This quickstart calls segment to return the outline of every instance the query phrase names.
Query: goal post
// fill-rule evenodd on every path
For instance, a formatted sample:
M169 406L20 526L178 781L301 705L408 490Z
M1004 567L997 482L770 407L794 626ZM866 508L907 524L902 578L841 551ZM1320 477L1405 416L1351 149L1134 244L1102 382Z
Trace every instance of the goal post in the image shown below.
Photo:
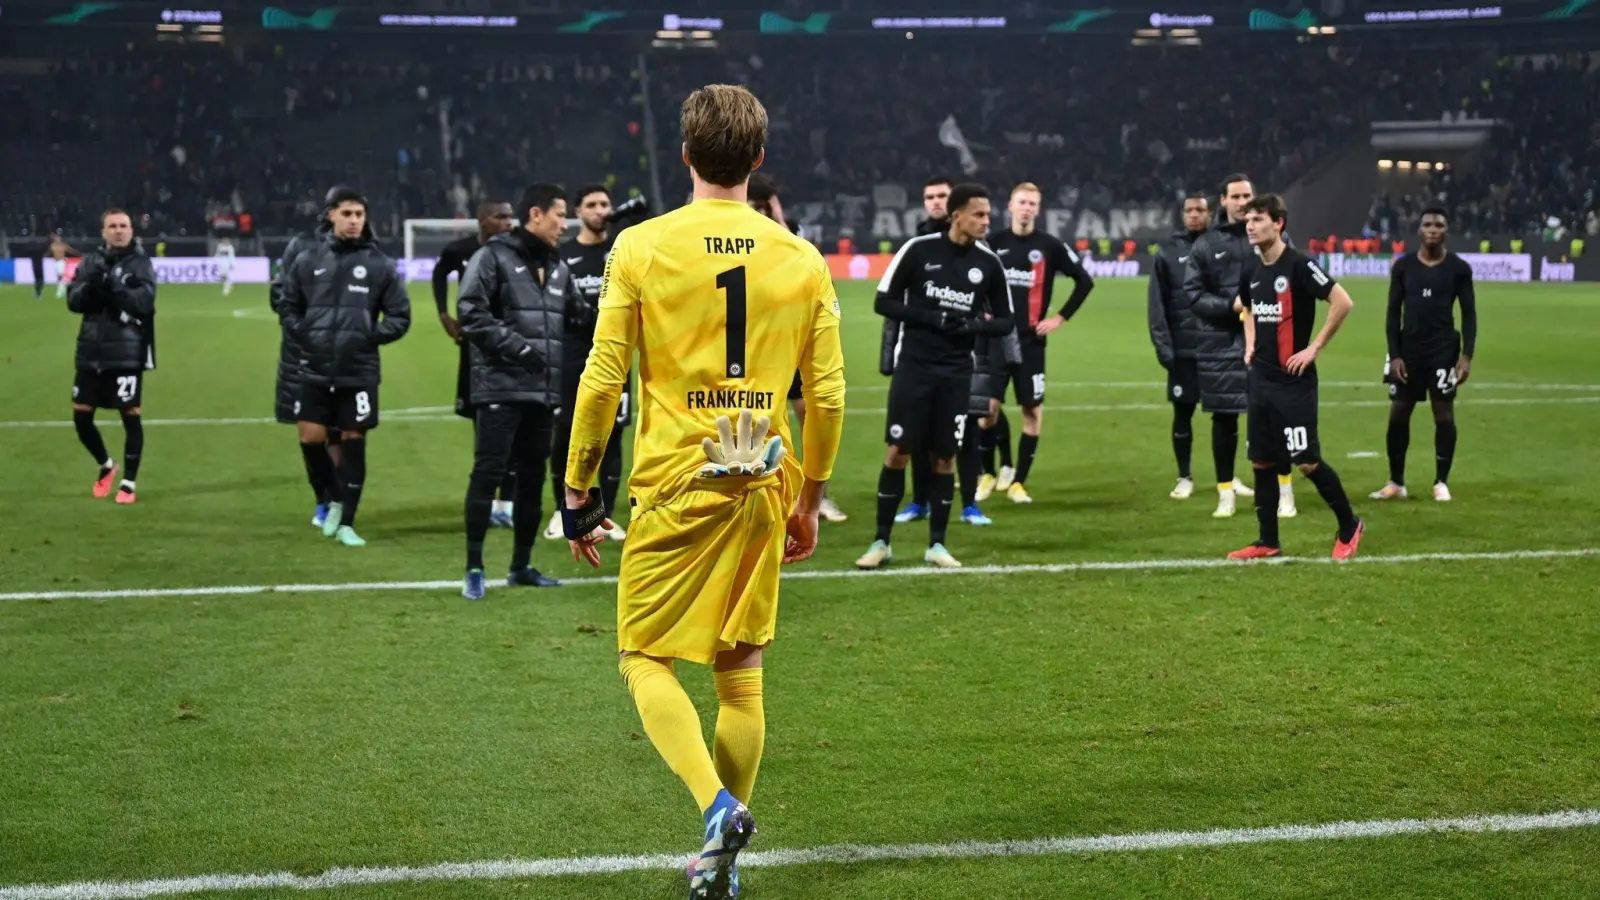
M447 244L460 238L477 234L478 222L472 218L418 218L403 220L404 259L403 264L408 281L425 281L431 278L433 264ZM581 223L577 218L568 218L566 224L568 238Z

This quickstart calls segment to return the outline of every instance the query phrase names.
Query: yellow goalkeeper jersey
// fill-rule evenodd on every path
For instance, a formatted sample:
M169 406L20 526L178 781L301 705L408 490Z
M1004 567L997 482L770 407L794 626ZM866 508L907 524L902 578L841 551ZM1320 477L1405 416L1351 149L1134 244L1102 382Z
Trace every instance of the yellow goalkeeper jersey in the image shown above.
M801 457L804 476L820 481L830 478L842 432L845 387L839 329L839 306L828 268L816 248L741 202L702 200L624 230L618 237L605 266L594 345L580 381L567 466L567 481L574 490L586 490L595 482L633 352L639 351L638 427L628 491L646 509L682 491L706 462L701 438L715 436L717 416L736 418L741 409L768 416L791 454L795 451L788 422L786 396L797 370L801 376L808 412Z

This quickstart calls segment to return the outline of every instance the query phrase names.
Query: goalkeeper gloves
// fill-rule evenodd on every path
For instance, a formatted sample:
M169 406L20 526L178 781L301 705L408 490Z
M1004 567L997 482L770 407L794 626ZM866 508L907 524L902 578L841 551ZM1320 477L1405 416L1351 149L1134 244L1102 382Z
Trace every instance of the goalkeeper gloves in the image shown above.
M721 442L715 442L709 437L703 438L702 446L709 463L699 471L700 476L711 478L730 476L760 476L775 469L786 453L781 436L767 437L771 421L765 416L752 421L752 413L746 409L740 413L736 432L727 416L719 416L716 421Z

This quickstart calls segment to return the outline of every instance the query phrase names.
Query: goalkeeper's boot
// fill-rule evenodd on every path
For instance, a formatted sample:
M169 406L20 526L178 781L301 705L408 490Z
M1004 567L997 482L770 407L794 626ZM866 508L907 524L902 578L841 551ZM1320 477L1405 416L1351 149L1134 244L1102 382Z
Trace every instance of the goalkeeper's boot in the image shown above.
M506 582L507 586L545 587L557 587L562 584L559 580L545 576L537 568L523 567L510 570Z
M1377 500L1406 499L1408 495L1406 487L1391 481L1382 488L1369 494L1369 499Z
M1297 507L1291 482L1280 481L1280 494L1278 506L1278 518L1284 519L1297 517Z
M351 526L341 526L336 533L336 538L337 542L346 547L362 547L366 546L366 541L355 532Z
M315 506L314 516L311 522L314 528L321 529L325 523L327 512L327 504L319 503Z
M961 518L963 522L975 526L987 526L993 524L993 520L989 517L982 513L981 509L975 505L964 507Z
M991 474L986 473L981 475L975 491L975 498L978 502L982 502L988 499L996 488L997 482L996 476Z
M939 568L953 569L962 567L959 563L942 543L935 543L925 553L925 562Z
M896 515L895 522L903 524L923 519L929 515L929 508L924 504L912 502Z
M322 526L323 537L332 538L338 533L342 520L342 503L332 502L327 505Z
M469 600L480 600L484 598L486 593L486 580L484 570L480 568L469 569L466 573L462 596Z
M101 467L93 489L93 497L102 499L110 495L116 482L115 477L118 470L118 466L114 463L108 467Z
M1023 483L1019 482L1013 482L1007 489L1006 494L1012 502L1019 504L1029 504L1033 502Z
M875 540L866 553L856 561L856 567L863 569L877 569L882 567L892 560L892 551L890 546L887 542L880 540Z
M738 896L736 861L738 853L747 846L756 829L755 820L747 808L723 789L705 815L704 843L701 852L687 867L690 900L727 900Z

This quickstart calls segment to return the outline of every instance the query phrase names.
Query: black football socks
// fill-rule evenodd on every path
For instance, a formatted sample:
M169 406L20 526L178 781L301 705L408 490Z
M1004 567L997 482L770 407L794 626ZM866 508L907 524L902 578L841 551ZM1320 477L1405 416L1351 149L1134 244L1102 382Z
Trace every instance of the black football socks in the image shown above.
M1273 548L1280 548L1278 509L1280 496L1280 484L1274 468L1255 468L1254 472L1255 476L1255 507L1259 525L1260 537L1260 544Z
M338 497L336 471L326 444L321 442L309 443L302 442L300 446L308 482L319 505L337 501Z
M109 470L111 462L102 436L94 422L94 412L90 410L84 411L74 410L73 416L74 424L80 442L94 459L95 463L101 468L102 475Z
M353 527L361 499L366 471L366 438L351 439L348 435L342 443L342 461L338 470L339 499L342 508L341 527Z
M1017 466L1014 482L1018 484L1025 483L1029 475L1035 456L1039 440L1039 436L1024 433L1019 440Z
M926 454L922 453L912 454L911 469L913 496L913 502L926 507L928 503L928 494L930 467Z
M1235 459L1237 455L1238 433L1238 415L1231 413L1217 413L1212 416L1212 447L1218 486L1230 486L1235 478Z
M963 439L957 453L957 465L963 509L976 505L976 495L977 481L981 466L979 444L980 439L978 421L978 417L969 415L966 424Z
M1173 404L1172 445L1178 469L1178 478L1191 479L1191 464L1193 437L1192 428L1192 420L1196 407L1191 404Z
M998 416L995 424L991 430L993 435L994 442L999 454L999 466L1007 468L1012 467L1014 463L1012 455L1009 426L1009 422L1003 409Z
M955 492L955 473L940 474L936 473L930 476L930 546L945 542Z
M1435 484L1447 483L1452 464L1458 437L1458 433L1452 410L1447 415L1436 417L1435 423L1436 471Z
M1338 520L1340 540L1347 542L1354 536L1358 522L1338 474L1326 461L1318 464L1307 477L1316 487L1321 496L1335 514Z
M888 542L891 536L896 514L905 492L906 473L904 469L894 469L886 466L881 470L877 496L876 539Z
M1388 424L1386 436L1386 447L1389 464L1389 479L1393 484L1401 486L1405 484L1404 475L1406 464L1406 458L1410 441L1410 425L1409 418L1404 419L1391 415Z
M125 433L125 443L123 481L130 485L136 480L141 459L144 440L141 416L124 411L121 415Z
M996 444L995 433L998 426L993 424L990 428L980 428L979 443L982 468L983 473L992 476L997 475L996 464Z

